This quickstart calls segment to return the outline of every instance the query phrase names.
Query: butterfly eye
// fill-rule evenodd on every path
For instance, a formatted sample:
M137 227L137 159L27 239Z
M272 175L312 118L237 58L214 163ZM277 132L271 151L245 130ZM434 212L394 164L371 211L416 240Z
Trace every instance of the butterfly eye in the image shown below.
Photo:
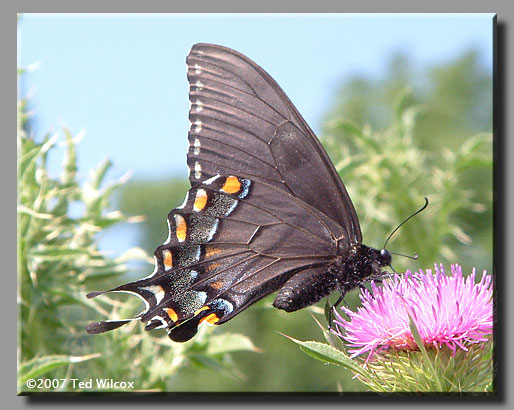
M383 248L380 252L380 260L381 266L386 266L390 265L392 260L392 256L390 252L388 250L384 249Z

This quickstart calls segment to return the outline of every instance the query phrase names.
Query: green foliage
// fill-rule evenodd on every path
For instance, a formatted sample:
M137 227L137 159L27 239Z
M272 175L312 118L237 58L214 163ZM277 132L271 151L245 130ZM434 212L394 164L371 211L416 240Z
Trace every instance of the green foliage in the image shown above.
M139 242L144 249L149 253L153 253L156 247L164 241L168 234L168 228L166 222L166 217L170 210L180 205L190 186L188 179L173 178L165 180L135 180L128 183L121 189L118 202L120 207L125 213L135 215L144 210L145 222L141 230Z
M35 379L54 369L76 363L92 359L97 357L100 355L95 354L93 355L77 357L62 355L49 355L32 359L25 362L20 366L19 371L20 378L18 380L18 385L23 385L30 379Z
M65 129L66 153L61 174L57 179L48 175L46 168L49 151L56 148L58 135L44 138L43 142L38 143L27 135L24 129L20 128L18 134L18 259L21 331L21 360L39 355L63 353L59 346L64 344L69 334L78 330L76 325L63 323L61 317L80 318L80 308L93 308L93 304L84 299L84 287L95 285L101 277L121 274L124 270L116 261L108 259L98 252L93 236L100 230L121 220L123 216L118 212L104 213L103 209L108 203L108 198L118 184L112 184L104 189L99 189L109 164L105 163L91 173L90 178L82 191L76 181L76 156L75 145L69 132ZM24 114L20 110L20 126L25 122Z
M448 348L437 349L427 349L425 355L418 351L414 352L392 352L380 356L379 361L369 362L367 367L371 374L366 380L361 380L374 390L386 386L388 391L401 392L448 392L461 393L465 392L488 393L493 392L492 341L482 345L473 345L466 351L458 349L454 357Z
M436 262L462 263L465 270L471 271L469 264L476 264L479 269L492 269L491 239L492 225L492 136L488 134L478 134L469 138L457 148L450 150L442 146L436 155L419 147L415 133L416 118L419 111L417 106L405 106L406 95L402 95L395 103L396 116L393 125L382 131L375 131L368 127L360 128L342 118L332 120L323 140L338 170L342 176L359 215L365 243L377 247L383 246L383 242L393 228L422 205L426 195L430 203L428 209L403 227L387 247L397 252L420 255L416 263L396 256L394 263L397 270L431 267ZM470 180L470 175L489 176L489 185L475 185ZM478 236L474 243L471 234Z
M26 103L22 100L19 104L18 153L18 244L19 314L19 342L20 380L25 380L31 375L40 375L62 366L70 368L90 355L75 357L71 355L87 350L79 348L84 338L84 311L89 310L90 315L95 309L96 304L84 297L86 287L100 285L99 281L106 276L113 277L125 271L116 260L108 259L99 252L93 236L103 228L121 220L123 216L118 212L104 213L103 208L107 205L110 194L117 184L99 189L109 164L105 163L92 172L84 189L80 189L76 179L76 153L74 141L68 131L64 130L66 141L66 154L61 174L58 178L49 177L46 167L49 152L57 147L58 135L46 136L41 144L28 136L24 128L27 118L24 108ZM76 217L77 210L79 203L81 211Z
M445 346L439 349L425 347L417 329L411 319L410 328L419 350L413 351L397 351L387 350L377 353L367 361L365 357L350 358L340 338L328 330L323 325L316 321L323 333L326 343L315 341L302 341L286 336L300 347L303 353L321 362L338 366L349 370L365 385L373 392L386 393L406 393L410 392L441 393L461 393L466 392L489 393L493 392L493 373L492 340L483 343L468 345L468 351L458 348L455 353Z
M253 352L258 350L246 336L229 333L211 337L211 329L203 329L193 342L173 345L164 332L144 333L140 322L132 322L126 328L102 335L86 335L86 323L101 319L133 317L140 301L129 300L125 302L107 296L89 301L85 296L89 291L112 287L128 271L123 263L137 259L151 260L141 249L133 249L116 258L112 258L99 251L96 237L99 232L120 222L131 220L118 211L109 210L113 194L126 180L105 183L110 163L107 161L91 171L86 182L81 185L77 177L77 160L76 141L68 130L64 130L65 157L59 177L50 176L47 169L49 154L60 149L59 134L44 137L41 143L27 133L29 115L26 110L27 100L21 99L18 103L17 162L18 182L18 235L17 239L19 339L18 360L18 392L73 391L80 389L69 380L112 379L118 381L133 381L135 390L173 391L177 370L186 367L211 370L226 377L242 377L229 355L236 351ZM42 384L40 388L29 385L29 379L66 381L58 386ZM98 390L94 382L91 388Z
M485 393L492 392L493 387L492 348L492 341L477 345L472 345L467 352L459 348L454 355L446 346L441 349L426 349L420 343L421 351L390 351L380 354L366 363L363 359L351 359L345 352L334 347L329 344L315 341L302 341L290 338L303 352L314 359L348 369L356 375L358 379L375 392L402 393L408 392L443 393L461 393L468 392Z
M381 80L359 77L350 80L343 85L335 108L328 116L324 126L322 139L349 191L360 218L365 243L380 247L391 230L423 204L423 197L428 197L430 204L427 210L403 227L394 237L387 248L402 253L419 254L420 260L414 264L404 259L396 257L393 264L397 270L431 267L434 262L461 263L468 272L472 266L492 271L492 78L489 72L479 64L479 54L471 49L450 63L415 70L407 57L400 54L391 57L388 74Z
M341 350L339 350L329 344L313 341L302 341L289 337L288 338L298 345L303 352L311 357L324 363L326 363L344 367L350 370L364 378L372 377L365 367L360 366L345 353ZM386 391L382 389L376 391Z

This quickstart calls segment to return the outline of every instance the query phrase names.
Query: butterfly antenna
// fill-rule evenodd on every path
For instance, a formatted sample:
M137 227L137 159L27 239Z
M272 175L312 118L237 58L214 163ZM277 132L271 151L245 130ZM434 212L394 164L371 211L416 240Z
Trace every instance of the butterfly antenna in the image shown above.
M425 197L425 204L418 210L414 213L408 217L395 228L391 233L386 240L384 244L383 248L384 250L388 242L395 232L403 225L409 220L427 208L429 202L427 197Z
M418 259L418 255L416 254L413 255L415 256L407 255L395 252L391 252L391 254L392 254L408 258L413 260L417 260Z

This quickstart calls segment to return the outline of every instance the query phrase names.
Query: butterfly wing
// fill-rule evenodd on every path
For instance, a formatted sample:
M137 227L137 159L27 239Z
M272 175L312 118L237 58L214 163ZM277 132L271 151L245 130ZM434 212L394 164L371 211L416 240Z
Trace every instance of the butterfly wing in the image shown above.
M261 180L280 188L329 216L345 229L348 239L354 243L362 243L361 232L357 216L348 194L328 155L313 132L277 83L258 65L240 53L222 46L206 44L196 44L192 48L187 58L191 108L189 114L191 124L187 160L190 171L190 180L193 185L212 176L228 174L245 176L254 180Z
M135 318L148 323L145 329L166 328L173 341L185 341L194 336L201 322L222 324L262 297L280 289L275 306L290 311L309 305L335 288L326 273L337 257L348 250L352 244L361 244L361 232L355 211L344 186L321 144L282 90L264 70L244 56L230 49L214 45L196 44L187 57L191 107L189 115L191 125L187 158L192 186L183 205L168 214L169 238L155 250L155 270L149 277L115 288L110 291L132 293L143 299L147 308ZM87 328L89 333L100 333L125 325L129 320L95 322ZM87 297L94 297L103 292L93 292Z
M204 321L220 324L228 320L259 299L275 291L294 274L307 270L318 272L326 269L336 256L337 250L334 238L344 234L341 227L309 205L273 185L236 176L214 176L190 189L182 206L170 212L168 216L169 234L168 239L154 251L156 266L152 276L115 288L110 291L134 293L145 301L146 310L137 316L147 324L146 329L167 328L173 341L185 341L194 336L200 323ZM91 324L87 330L91 333L100 333L123 325L126 321L110 321Z

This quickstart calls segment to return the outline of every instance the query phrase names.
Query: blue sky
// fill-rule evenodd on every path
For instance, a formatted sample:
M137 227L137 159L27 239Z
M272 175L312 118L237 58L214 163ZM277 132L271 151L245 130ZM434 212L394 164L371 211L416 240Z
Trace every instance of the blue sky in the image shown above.
M492 67L492 14L436 15L212 15L132 14L128 15L60 14L24 14L18 26L18 64L24 66L39 62L39 68L23 77L22 91L30 95L31 105L36 114L34 123L38 134L59 131L64 124L75 134L85 129L85 135L78 148L81 177L108 156L115 164L109 176L115 179L130 170L135 178L187 176L186 159L189 102L185 58L192 45L198 42L211 42L231 47L253 59L275 78L314 130L318 131L324 114L328 110L340 83L354 74L377 77L384 73L391 55L396 52L406 53L415 64L420 66L451 61L472 46L479 51L485 66ZM57 171L60 158L56 157L52 166Z
M65 124L74 134L84 129L86 133L80 145L80 170L87 170L108 156L114 163L113 178L131 169L135 177L187 175L185 160L188 124L187 116L188 106L185 58L191 46L198 42L210 42L229 46L249 56L271 74L284 90L316 132L340 82L355 73L377 77L383 73L391 54L398 51L406 52L416 64L430 64L451 60L468 48L475 47L481 52L485 63L490 64L492 52L492 15L221 15L44 15L28 14L23 16L19 26L19 64L24 65L40 63L40 67L25 77L22 90L29 92L36 115L35 124L38 132L56 132Z

